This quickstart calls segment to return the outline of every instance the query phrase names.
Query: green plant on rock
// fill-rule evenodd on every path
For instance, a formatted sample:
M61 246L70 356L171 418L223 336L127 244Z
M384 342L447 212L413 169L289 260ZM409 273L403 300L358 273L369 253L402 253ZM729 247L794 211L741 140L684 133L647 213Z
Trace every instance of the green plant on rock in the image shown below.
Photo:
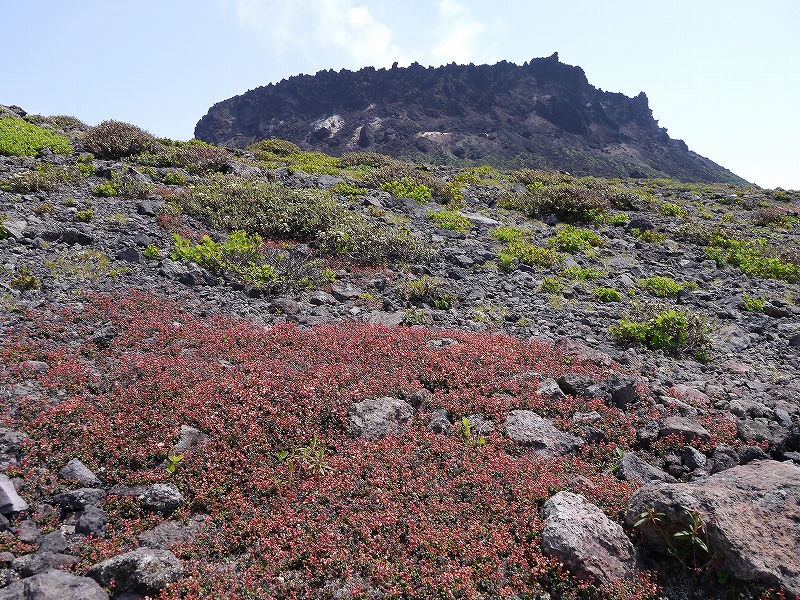
M564 284L559 281L559 279L552 277L545 277L540 285L540 290L543 292L553 294L561 294L565 288Z
M91 209L85 209L76 213L75 217L77 221L82 222L89 222L93 219L94 215L94 211Z
M498 265L501 269L508 270L512 268L517 262L531 266L546 267L551 266L560 260L559 254L551 248L545 248L536 246L523 241L516 241L508 244L501 252L498 258Z
M515 227L498 227L490 232L490 238L506 243L515 242L522 240L524 236L524 232L520 229Z
M681 217L685 214L682 208L676 203L663 203L660 207L660 211L662 215L666 216L670 216Z
M663 242L667 237L665 234L651 230L641 230L637 228L632 228L631 233L639 240L647 243L651 243L655 244Z
M177 172L168 172L164 174L164 183L171 185L186 185L186 179L181 173Z
M345 182L337 182L331 189L332 193L350 197L357 196L365 195L368 190L364 188L355 187Z
M236 231L231 233L229 239L222 244L215 242L207 235L203 236L202 240L196 244L174 233L175 248L172 253L172 260L191 261L206 268L215 273L221 273L227 270L237 273L247 281L261 286L275 282L277 277L273 267L258 260L263 240L256 234L251 236L243 231Z
M397 285L397 289L398 295L409 300L421 300L429 303L438 309L446 309L452 307L457 298L446 287L443 280L425 275L417 279L404 281Z
M90 128L84 137L84 142L87 148L96 156L103 159L119 159L139 154L149 149L157 142L153 136L135 125L113 120L107 120L94 127Z
M742 298L743 302L744 309L749 312L762 313L764 309L766 303L764 298L758 298L754 297L744 294Z
M427 218L442 228L461 233L467 233L472 227L470 220L457 212L443 209L438 211L428 211Z
M660 298L674 296L685 287L670 277L664 276L656 276L648 278L639 280L637 283L638 286L645 290L653 296Z
M46 163L40 163L32 170L18 173L0 182L0 189L7 191L25 194L41 191L50 192L57 190L63 185L78 185L86 178L76 166L59 166Z
M656 303L640 305L636 305L636 315L624 319L610 328L611 337L623 344L641 344L653 349L661 349L668 352L676 353L685 351L693 353L701 362L707 359L712 344L710 336L711 328L704 316L692 312L685 308L672 308Z
M10 285L22 290L30 290L37 289L41 286L39 279L35 276L27 265L21 264L16 267L15 272L15 277L11 280Z
M81 279L92 280L105 277L115 277L130 270L127 266L112 267L112 261L108 255L100 251L92 249L84 250L70 250L59 254L52 260L45 261L44 264L50 269L52 276L56 279Z
M566 268L561 271L561 276L562 276L568 279L580 281L586 280L595 281L604 275L603 272L591 267L582 267L579 265L573 265L573 266Z
M594 247L603 246L604 242L596 233L590 230L577 228L570 225L566 225L557 229L556 236L548 241L549 244L563 251L571 253L590 250Z
M36 156L41 149L48 148L56 154L69 154L73 150L69 139L49 129L35 125L24 120L12 117L5 117L0 120L0 155L21 156Z
M298 170L310 174L339 175L340 171L338 164L338 159L321 153L313 152L300 152L298 153L290 154L287 158L286 166L289 173Z
M105 197L111 197L115 196L119 193L117 188L111 181L105 182L96 186L92 189L92 193L96 196Z
M485 436L481 434L476 439L472 432L474 428L466 416L461 418L460 427L460 432L463 440L466 445L471 447L476 446L482 446L486 444Z
M619 302L622 298L622 294L614 288L604 287L598 287L593 292L593 297L599 301L604 303L613 302Z
M668 553L677 559L685 568L694 569L701 569L710 564L713 559L710 555L706 525L703 519L704 514L697 510L683 507L688 521L680 525L676 530L667 528L664 522L665 514L657 511L652 507L639 515L634 527L650 526L658 531L666 543ZM720 579L728 579L720 576Z
M145 248L144 253L145 258L153 260L159 258L159 251L157 247L151 244Z
M413 199L419 203L424 204L430 201L432 196L432 192L431 188L423 184L415 183L406 176L401 179L380 184L380 188L396 197Z

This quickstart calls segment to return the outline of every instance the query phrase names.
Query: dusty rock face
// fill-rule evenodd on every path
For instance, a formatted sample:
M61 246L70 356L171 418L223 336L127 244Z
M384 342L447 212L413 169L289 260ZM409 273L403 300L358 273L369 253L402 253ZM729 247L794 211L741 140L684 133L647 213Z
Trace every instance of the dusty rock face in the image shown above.
M384 437L391 434L398 435L404 431L413 417L413 407L408 403L399 399L386 397L365 400L352 406L349 412L349 422L351 431L354 436L368 439Z
M518 444L532 448L536 452L549 456L554 456L567 454L577 449L583 441L578 438L561 431L550 422L532 411L526 410L513 410L508 413L505 424L507 435Z
M113 557L92 566L87 574L104 586L115 580L118 590L133 589L149 594L155 593L169 584L178 581L183 575L183 567L181 561L170 552L162 549L140 548L134 551Z
M555 557L566 565L568 569L580 578L592 580L602 585L623 579L633 579L637 572L637 556L634 548L621 526L608 519L602 511L582 496L568 492L559 492L548 500L541 509L541 515L546 521L542 536L542 548L545 554Z
M94 580L59 571L51 571L20 580L15 582L0 590L0 600L108 600L108 595Z
M663 514L664 526L673 532L686 527L688 520L687 510L700 512L703 516L709 549L716 563L742 580L759 582L771 586L780 585L796 596L800 594L800 467L793 464L764 460L731 468L698 483L682 484L653 483L642 488L631 497L626 518L627 523L632 526L641 514L651 508ZM664 535L651 525L643 524L640 528L648 547L665 549Z
M494 65L450 65L427 69L416 63L406 68L323 71L314 76L302 75L268 85L215 104L197 124L194 137L208 142L242 147L262 139L277 137L291 141L303 147L338 155L348 151L372 151L430 162L471 161L498 165L510 161L534 168L555 167L575 173L608 176L669 176L687 180L742 182L737 176L689 150L683 140L673 140L654 118L644 92L633 98L616 93L605 92L590 85L582 69L561 63L556 54L517 65L504 61Z

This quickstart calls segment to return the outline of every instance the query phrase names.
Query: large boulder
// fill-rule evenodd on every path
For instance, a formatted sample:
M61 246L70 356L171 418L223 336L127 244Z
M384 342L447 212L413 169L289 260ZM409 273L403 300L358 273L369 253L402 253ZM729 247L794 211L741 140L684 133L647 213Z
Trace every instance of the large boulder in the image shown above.
M168 550L147 548L140 548L136 550L113 557L92 566L86 574L104 586L108 586L112 580L116 583L116 590L136 590L146 594L154 594L171 583L178 581L183 577L183 566L180 560Z
M640 485L656 481L661 481L671 483L678 481L674 477L639 458L635 453L629 452L623 455L616 473L619 478Z
M108 600L108 594L92 579L77 576L61 571L54 570L17 581L0 590L0 600Z
M580 495L563 491L550 498L541 509L541 516L545 521L541 544L542 550L546 555L555 557L564 564L576 577L603 585L625 579L634 579L637 574L637 555L635 549L619 524L613 522L596 506Z
M97 486L101 485L101 481L97 477L84 463L77 458L73 458L60 470L58 474L60 478L70 481L76 482L88 487Z
M0 474L0 514L8 514L28 510L29 506L18 494L12 481L5 474Z
M582 443L581 439L559 430L548 420L529 410L513 410L508 413L505 423L506 434L516 443L531 448L536 452L549 457L568 454L576 450Z
M414 411L412 406L403 400L390 397L369 399L352 405L349 411L349 421L350 429L354 436L368 439L381 438L391 434L399 435L404 432L412 420Z
M642 514L650 510L661 513L661 528L645 521L639 528L648 547L663 551L667 549L665 536L689 528L691 514L700 515L703 521L708 548L717 565L742 580L783 587L795 596L800 596L800 466L768 460L762 460L734 467L693 483L667 484L659 482L647 485L635 492L631 498L626 517L627 524L633 526Z

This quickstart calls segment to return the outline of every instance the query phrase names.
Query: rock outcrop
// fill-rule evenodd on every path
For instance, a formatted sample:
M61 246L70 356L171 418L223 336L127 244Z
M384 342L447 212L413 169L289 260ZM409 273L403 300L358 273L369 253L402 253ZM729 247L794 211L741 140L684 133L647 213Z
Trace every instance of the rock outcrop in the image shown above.
M672 139L653 117L644 91L634 98L601 90L590 85L582 68L561 63L556 54L519 65L503 61L494 65L450 65L428 69L416 63L406 68L322 71L313 76L301 75L256 89L215 104L197 124L194 135L203 141L240 147L268 138L288 139L304 148L335 154L357 150L369 150L431 163L474 163L568 170L572 173L603 176L664 176L690 181L743 183L742 179L709 160L691 152L683 141Z

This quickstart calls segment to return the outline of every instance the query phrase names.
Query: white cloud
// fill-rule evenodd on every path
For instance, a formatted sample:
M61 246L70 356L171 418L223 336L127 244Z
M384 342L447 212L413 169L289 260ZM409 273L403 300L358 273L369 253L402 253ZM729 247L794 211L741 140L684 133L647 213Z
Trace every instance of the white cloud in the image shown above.
M484 25L473 16L467 8L455 0L440 0L439 5L439 13L444 26L444 34L440 42L432 50L431 54L434 60L439 63L449 63L454 61L460 64L470 63L474 54L478 38L485 30Z
M308 56L323 52L334 50L341 52L348 58L351 66L358 67L369 65L379 67L389 66L396 61L407 63L398 47L392 42L393 32L389 26L376 20L367 6L354 4L354 0L236 0L237 15L241 24L259 34L275 49L282 52L290 52L298 49Z

